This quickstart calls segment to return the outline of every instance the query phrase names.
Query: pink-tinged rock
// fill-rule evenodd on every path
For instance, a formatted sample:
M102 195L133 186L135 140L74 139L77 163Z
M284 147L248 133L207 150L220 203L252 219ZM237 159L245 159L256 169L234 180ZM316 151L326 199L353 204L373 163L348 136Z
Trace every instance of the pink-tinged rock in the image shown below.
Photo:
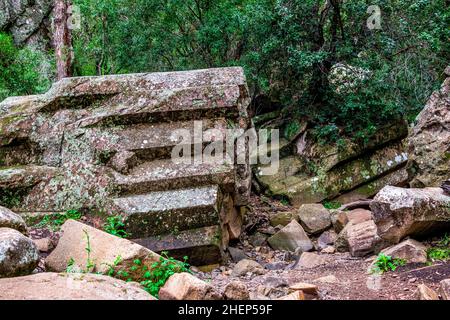
M188 273L176 273L169 278L165 284L160 290L158 295L160 300L222 300L222 295L215 291L213 287L205 282Z
M0 279L0 300L157 300L148 293L137 283L131 282L127 282L107 276L95 274L55 273L40 273L22 277Z
M399 242L407 236L421 236L426 235L434 231L450 226L450 212L449 208L450 200L450 196L446 195L441 188L409 189L387 186L380 191L370 205L372 212L373 218L378 228L378 233L380 237L387 241L395 244Z

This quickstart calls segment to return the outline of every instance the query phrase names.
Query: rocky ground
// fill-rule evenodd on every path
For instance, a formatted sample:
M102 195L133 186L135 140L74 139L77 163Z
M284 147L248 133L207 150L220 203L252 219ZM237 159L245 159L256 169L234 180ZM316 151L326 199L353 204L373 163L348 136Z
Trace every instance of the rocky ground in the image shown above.
M348 252L311 253L310 266L301 266L299 262L300 254L282 250L273 250L266 240L279 231L281 226L273 227L274 217L289 216L296 209L278 201L264 197L253 195L251 199L251 209L246 219L243 233L239 240L234 242L229 250L228 259L223 265L214 265L202 267L191 267L195 275L211 285L219 292L231 284L244 284L250 293L249 298L262 300L282 298L292 292L292 286L298 283L306 283L317 287L317 294L306 296L310 299L335 300L409 300L418 298L418 285L424 284L438 293L441 281L450 278L450 262L437 262L433 264L413 263L400 267L394 272L388 272L381 274L370 272L373 267L374 254L361 257L354 257ZM31 227L29 234L35 241L40 251L40 260L37 272L46 272L44 261L58 242L61 232L47 227ZM100 229L103 222L97 217L82 216L82 222ZM320 251L317 236L311 236L314 247ZM422 242L429 247L438 238L430 238Z

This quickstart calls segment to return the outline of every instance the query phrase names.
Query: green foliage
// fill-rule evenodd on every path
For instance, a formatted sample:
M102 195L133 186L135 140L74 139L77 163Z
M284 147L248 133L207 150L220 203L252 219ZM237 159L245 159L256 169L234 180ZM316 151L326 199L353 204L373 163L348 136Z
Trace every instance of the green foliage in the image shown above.
M42 53L31 48L19 48L14 45L11 35L0 33L0 102L8 96L21 95L26 95L45 92L50 87L51 81L51 77L48 73L52 71L52 62Z
M77 220L81 219L82 215L78 210L72 209L65 212L66 213L58 214L60 213L46 215L40 222L35 225L36 228L45 228L45 227L49 228L53 230L58 230L68 219Z
M188 257L184 257L184 261L178 261L173 258L168 256L167 252L162 252L159 261L153 263L149 266L144 264L140 259L135 259L130 266L118 268L117 267L121 261L120 257L117 258L113 265L111 265L107 274L107 275L127 281L135 281L140 283L144 288L148 292L157 298L158 296L159 289L165 284L169 277L176 273L187 272L191 273L189 264L187 263Z
M338 209L343 205L340 202L336 201L325 201L323 204L323 206L327 209L331 210L332 209Z
M143 281L141 281L141 286L142 284L147 292L158 298L158 293L160 288L165 284L169 277L176 273L186 272L190 272L189 265L187 262L188 257L184 257L184 261L182 262L178 261L173 258L169 257L165 251L161 255L160 261L156 262L151 265L150 270L146 270L145 266L141 267L141 264L136 264L136 267L141 269L144 273L143 274Z
M106 222L103 227L103 230L108 233L119 237L124 238L128 237L128 233L124 230L125 225L123 221L123 218L119 215L117 216L107 217Z
M450 259L450 236L449 234L445 234L442 238L437 244L437 245L428 249L427 252L428 259L432 262L437 261L445 261Z
M390 256L385 255L381 253L377 256L376 262L375 260L375 265L372 271L378 273L382 273L390 271L395 271L398 267L403 266L406 264L406 260L403 259L393 258Z
M406 0L402 1L377 0L371 3L380 6L382 13L382 30L368 30L365 23L369 17L367 1L264 0L137 0L74 0L80 6L83 19L81 30L74 31L75 67L77 75L87 75L152 71L180 70L238 65L244 67L252 96L263 94L289 108L285 116L287 124L294 118L308 118L315 129L318 140L338 142L341 137L346 136L365 143L380 126L394 119L402 118L412 121L424 105L432 91L438 87L443 79L442 70L446 67L450 53L449 36L450 10L446 10L445 0L427 1ZM365 71L365 77L358 78L358 73L350 73L343 83L328 81L332 68L337 63ZM289 137L296 128L288 125L285 134ZM325 10L330 3L339 3L339 9L332 6Z

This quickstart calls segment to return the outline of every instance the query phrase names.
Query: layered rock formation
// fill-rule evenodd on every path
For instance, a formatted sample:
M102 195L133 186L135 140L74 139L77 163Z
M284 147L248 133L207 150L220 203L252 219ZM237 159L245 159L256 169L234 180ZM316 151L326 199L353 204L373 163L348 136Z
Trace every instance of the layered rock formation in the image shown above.
M390 124L379 131L365 144L358 144L350 140L346 141L345 146L319 144L310 139L310 132L306 131L298 137L294 145L290 145L291 155L283 156L289 147L285 146L279 163L280 169L275 176L264 176L259 173L260 169L256 167L255 174L256 178L269 195L288 198L296 207L302 204L319 202L332 199L345 203L360 199L368 198L373 196L386 185L406 185L408 176L405 167L408 159L408 155L403 139L407 137L408 129L405 122ZM282 141L279 145L284 145Z
M242 220L240 207L246 203L250 190L250 170L248 164L235 164L235 155L246 151L233 148L222 151L211 150L211 142L226 141L229 128L248 129L247 107L250 99L241 67L183 72L72 78L65 79L55 84L45 95L9 98L0 104L0 204L10 208L24 216L78 209L88 211L102 211L125 216L127 232L138 242L154 251L170 250L174 256L188 255L192 264L212 263L220 260L222 251L229 239L239 237ZM176 147L183 150L183 155L193 149L194 155L186 161L172 161L172 152Z
M416 123L408 139L410 154L411 156L408 165L408 170L411 180L410 185L415 188L430 187L440 187L442 183L450 177L449 171L450 165L450 66L444 71L447 76L440 90L433 93L425 107L416 119Z

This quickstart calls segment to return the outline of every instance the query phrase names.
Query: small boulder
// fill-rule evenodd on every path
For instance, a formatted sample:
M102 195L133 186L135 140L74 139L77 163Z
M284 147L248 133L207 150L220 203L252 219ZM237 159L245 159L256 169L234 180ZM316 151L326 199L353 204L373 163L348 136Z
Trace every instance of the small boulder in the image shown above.
M21 277L0 279L0 299L3 300L157 300L148 293L137 283L124 281L107 276L94 274L54 273L37 273L37 274Z
M450 300L450 279L444 279L446 280L442 280L440 283L439 293L443 300Z
M334 246L327 246L327 247L321 250L320 252L326 254L333 254L337 251L336 250Z
M424 245L417 241L412 239L408 239L396 245L383 250L382 251L385 255L390 256L394 258L404 259L409 263L427 263L427 249Z
M302 291L295 291L287 295L276 299L277 300L296 300L305 300L305 297Z
M203 281L188 273L176 273L169 278L165 284L160 290L158 295L160 300L221 300L222 296L210 285Z
M345 211L337 210L332 214L331 218L335 231L339 233L343 230L346 225L351 221L355 223L359 223L367 221L372 220L372 215L371 211L359 208L349 211Z
M337 235L335 231L333 230L328 230L321 234L317 241L318 241L318 246L321 250L326 248L329 246L334 244L337 238Z
M249 259L245 259L240 261L235 265L231 275L235 277L237 277L245 275L248 273L253 273L259 275L261 275L265 273L265 271L262 265L255 261Z
M297 250L304 252L310 251L314 248L313 244L304 230L300 224L297 221L293 220L290 223L274 235L268 239L268 241L271 247L276 250L284 250L294 252Z
M303 252L300 257L298 263L296 267L296 269L307 268L314 268L323 265L324 265L328 262L324 256L316 254L317 253L307 252Z
M244 259L247 259L248 257L244 251L238 248L232 247L228 247L228 250L233 261L233 262L237 262L236 263Z
M423 284L419 284L418 287L416 294L416 299L419 300L439 300L439 297L437 293L433 290L427 286Z
M410 189L387 186L378 193L370 205L375 223L376 223L380 237L393 244L399 243L402 239L408 236L421 236L429 234L434 231L450 226L450 211L447 206L450 202L450 196L446 195L443 189L439 188Z
M290 289L295 291L300 290L305 294L316 295L318 294L318 289L316 285L307 283L299 282L294 284L289 287Z
M249 300L250 298L249 290L245 284L239 281L232 281L225 287L224 292L224 296L226 300Z
M88 237L90 244L90 254L89 258L94 266L92 271L103 273L107 272L120 256L120 262L116 264L117 268L130 264L133 260L138 259L146 265L159 261L160 257L159 255L144 247L128 240L117 237L82 223L74 220L67 220L61 228L62 234L56 247L46 259L45 264L48 270L59 272L65 272L69 261L73 261L73 269L78 270L84 270L88 257L88 253L86 249Z
M292 220L297 218L297 216L295 213L291 212L280 212L275 214L270 217L270 222L271 226L275 227L280 226L278 225L284 226L288 225Z
M7 277L21 276L29 274L38 266L39 256L36 246L32 240L24 236L23 234L16 230L8 228L0 228L0 278Z
M340 252L349 251L352 256L357 257L362 257L378 250L382 248L382 242L377 233L377 228L375 223L371 220L360 223L349 222L339 235L335 243L336 249Z
M306 232L310 234L317 234L327 229L331 226L331 220L329 211L321 204L304 204L299 208L298 212L298 216L301 224Z
M14 229L26 235L27 233L27 227L25 222L21 217L10 210L4 207L0 207L0 228L7 228Z

